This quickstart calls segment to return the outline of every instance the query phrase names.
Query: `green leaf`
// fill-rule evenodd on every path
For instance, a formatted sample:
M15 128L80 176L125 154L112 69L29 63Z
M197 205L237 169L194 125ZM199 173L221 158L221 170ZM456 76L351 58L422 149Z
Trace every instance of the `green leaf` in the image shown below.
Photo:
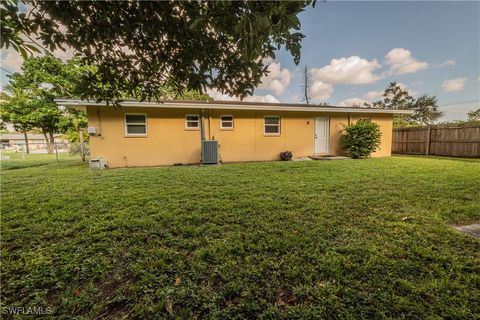
M24 47L23 46L19 46L18 49L24 60L28 58L28 54Z

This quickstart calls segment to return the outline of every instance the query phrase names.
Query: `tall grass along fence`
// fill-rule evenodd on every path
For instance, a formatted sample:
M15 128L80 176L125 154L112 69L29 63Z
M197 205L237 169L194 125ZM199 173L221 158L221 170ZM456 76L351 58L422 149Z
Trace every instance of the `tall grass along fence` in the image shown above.
M392 152L399 154L415 154L436 155L460 157L480 157L480 125L472 125L470 126L437 126L417 128L397 128L393 130L393 139Z

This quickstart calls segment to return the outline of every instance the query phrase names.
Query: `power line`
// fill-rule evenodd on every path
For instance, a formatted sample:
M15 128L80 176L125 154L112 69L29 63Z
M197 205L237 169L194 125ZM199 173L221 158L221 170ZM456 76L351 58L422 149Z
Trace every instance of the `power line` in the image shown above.
M450 106L466 104L471 103L480 103L480 101L478 100L472 100L468 101L456 102L443 105L440 105L440 107Z
M0 67L0 69L10 74L12 74L14 73L10 71L5 69L6 68Z

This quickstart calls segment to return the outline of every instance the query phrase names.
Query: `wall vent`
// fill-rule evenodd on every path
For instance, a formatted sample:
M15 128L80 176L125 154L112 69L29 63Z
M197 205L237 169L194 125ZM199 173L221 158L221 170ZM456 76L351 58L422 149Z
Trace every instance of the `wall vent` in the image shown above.
M219 160L218 147L218 141L214 140L202 140L201 148L202 158L202 164L218 164Z

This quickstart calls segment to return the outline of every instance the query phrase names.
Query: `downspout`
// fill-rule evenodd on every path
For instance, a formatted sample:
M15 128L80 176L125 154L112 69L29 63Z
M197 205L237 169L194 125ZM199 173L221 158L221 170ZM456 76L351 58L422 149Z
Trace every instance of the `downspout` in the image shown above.
M201 109L201 120L200 124L201 138L202 141L206 140L205 127L205 110L203 109Z
M208 138L210 140L212 140L212 131L211 133L212 129L212 120L211 109L208 109Z
M200 151L201 155L201 160L202 164L204 160L203 147L203 141L207 140L206 139L205 130L205 110L203 109L201 109L200 116L200 123L201 141Z
M99 129L97 133L97 135L100 135L101 137L102 132L102 128L101 117L100 108L101 107L97 106L96 111L97 111L98 125L98 129Z

